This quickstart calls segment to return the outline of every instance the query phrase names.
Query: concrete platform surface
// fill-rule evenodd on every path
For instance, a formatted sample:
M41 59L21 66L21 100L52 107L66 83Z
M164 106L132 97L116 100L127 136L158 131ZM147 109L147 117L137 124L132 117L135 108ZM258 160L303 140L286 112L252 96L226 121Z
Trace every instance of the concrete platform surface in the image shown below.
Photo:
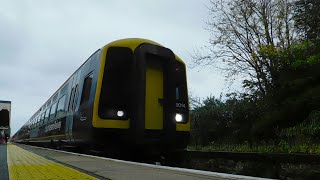
M9 179L8 169L7 162L7 146L4 144L0 144L0 179L2 180L2 179L4 180Z
M23 180L46 179L66 179L64 180L73 179L81 179L92 180L99 179L95 177L74 169L60 164L30 152L12 144L6 145L1 145L1 156L6 156L6 160L7 164L2 164L3 166L7 166L7 171L1 172L6 176L0 177L0 179ZM5 147L7 150L5 155Z
M181 168L175 168L148 164L131 162L107 158L100 157L89 155L85 155L74 153L31 146L19 144L14 144L17 146L40 156L58 163L62 164L98 178L101 179L129 180L134 179L141 180L148 179L156 180L160 179L185 180L194 180L217 179L264 179L262 178L253 177L210 172L205 171L193 170Z

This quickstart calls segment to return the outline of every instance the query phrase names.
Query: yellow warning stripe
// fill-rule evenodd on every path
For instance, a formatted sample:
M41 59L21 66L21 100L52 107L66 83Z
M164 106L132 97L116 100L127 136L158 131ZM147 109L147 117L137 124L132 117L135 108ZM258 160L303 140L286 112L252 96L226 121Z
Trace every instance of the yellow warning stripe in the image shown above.
M51 180L56 179L62 179L66 180L73 179L98 179L73 169L54 162L32 153L25 150L12 144L7 144L7 158L9 174L10 180L17 180L51 179Z

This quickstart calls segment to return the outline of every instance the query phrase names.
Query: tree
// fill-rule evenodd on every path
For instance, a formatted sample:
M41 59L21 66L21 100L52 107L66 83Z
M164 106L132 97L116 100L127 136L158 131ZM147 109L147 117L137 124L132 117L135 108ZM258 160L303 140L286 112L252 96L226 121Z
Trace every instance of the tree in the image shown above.
M255 93L259 98L264 97L270 92L278 87L278 75L281 68L288 66L288 61L290 54L288 50L294 38L294 26L292 16L292 2L289 0L241 0L229 1L219 0L221 1L211 0L209 8L211 17L207 23L207 28L211 35L209 41L209 52L205 52L197 49L193 57L195 65L212 65L226 71L228 78L238 75L242 75L245 79L243 82L244 87L252 93Z
M295 23L295 27L297 28L298 32L302 39L305 39L313 41L320 41L320 15L319 11L320 7L320 1L316 0L299 0L295 2L294 11L295 11L294 15Z

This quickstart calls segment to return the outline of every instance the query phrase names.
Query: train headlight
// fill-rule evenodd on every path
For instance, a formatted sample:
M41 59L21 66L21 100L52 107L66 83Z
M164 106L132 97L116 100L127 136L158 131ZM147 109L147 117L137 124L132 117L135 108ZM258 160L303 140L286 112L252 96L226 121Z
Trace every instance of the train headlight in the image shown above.
M175 118L176 122L178 122L179 123L183 121L183 117L182 114L176 113Z
M124 111L119 110L118 112L117 110L117 116L119 117L123 117L124 115Z

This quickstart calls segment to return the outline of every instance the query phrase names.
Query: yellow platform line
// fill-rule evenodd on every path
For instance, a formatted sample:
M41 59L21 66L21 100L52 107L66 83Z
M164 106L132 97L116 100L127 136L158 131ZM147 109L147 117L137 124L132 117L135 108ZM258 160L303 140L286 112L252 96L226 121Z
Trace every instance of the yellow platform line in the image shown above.
M81 179L85 179L92 180L97 178L90 176L86 174L73 169L54 162L32 153L25 150L12 144L7 144L7 160L10 180L25 180L48 179L52 180L56 179L58 180Z

